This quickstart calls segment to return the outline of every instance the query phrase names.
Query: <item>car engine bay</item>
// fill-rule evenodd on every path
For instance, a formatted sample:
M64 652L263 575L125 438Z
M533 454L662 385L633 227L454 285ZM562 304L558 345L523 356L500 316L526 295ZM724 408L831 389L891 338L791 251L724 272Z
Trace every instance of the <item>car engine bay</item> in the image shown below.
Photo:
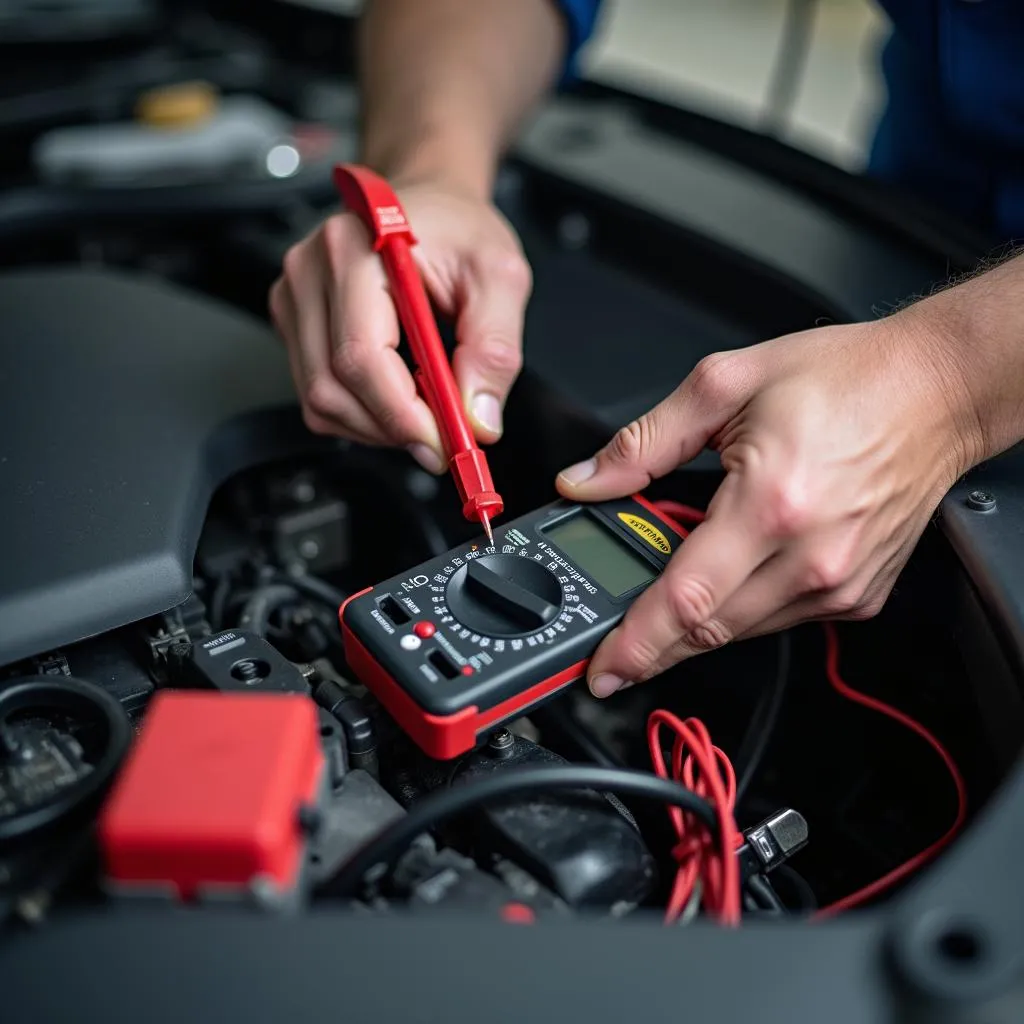
M112 71L77 88L41 90L42 65L25 55L1 104L0 206L0 488L5 508L0 570L0 979L15 1000L5 1021L51 1019L72 1001L110 1014L116 985L156 1003L152 1020L203 1009L278 1021L288 1004L270 985L306 993L297 1014L318 1018L341 971L357 1008L385 1019L475 1019L486 997L494 1020L544 1011L568 998L592 1020L678 1005L670 981L721 989L741 963L753 993L803 985L777 972L799 957L816 980L798 995L718 993L720 1019L819 1020L835 986L835 1020L919 1019L1012 1021L1020 1003L1007 966L1024 945L999 914L1020 917L991 857L983 894L958 880L934 897L942 872L998 819L1019 838L1016 767L1024 726L1018 592L1011 591L1024 512L1024 475L1015 452L949 497L943 521L927 532L882 614L870 622L806 627L721 648L601 702L576 682L480 736L475 748L448 760L425 754L351 667L338 612L355 594L477 540L448 479L428 476L406 455L313 435L303 426L265 300L286 248L335 207L329 169L355 152L352 82L336 79L352 33L348 19L259 3L244 16L195 13L158 38L140 9L108 41ZM597 89L546 108L502 173L499 201L522 236L538 278L527 324L526 370L510 401L506 434L488 455L513 519L554 500L553 475L671 388L704 355L829 318L851 319L923 287L972 244L903 208L869 218L856 186L749 141ZM143 94L199 78L230 100L203 130L240 140L233 161L211 164L200 133L169 155L129 121ZM670 143L691 181L691 209L653 208L618 184L601 139L619 154L624 122L644 168L644 136ZM744 236L724 218L711 231L700 189L734 190L739 209L752 166L789 227L786 239ZM684 533L712 498L721 470L709 453L650 487L645 497ZM734 828L672 798L683 788L728 809ZM734 884L743 946L727 950L723 906ZM801 236L836 252L812 267L791 254ZM79 963L67 985L39 980L58 958ZM62 41L67 77L86 62L75 39ZM587 959L623 943L619 1002L613 961ZM580 962L542 982L571 943ZM156 984L154 964L174 962L179 975ZM390 622L411 631L416 615L398 606ZM897 969L875 964L892 945Z
M435 791L528 764L582 764L650 770L645 719L656 707L707 722L717 745L730 752L738 780L738 819L747 830L782 817L798 834L771 865L797 855L777 877L784 912L808 916L923 849L949 822L956 806L940 762L914 737L838 702L827 688L820 626L758 641L708 657L606 705L577 688L485 739L478 749L454 761L434 761L417 749L348 670L337 630L338 607L365 581L447 547L445 529L430 507L438 501L439 482L396 457L348 451L248 470L219 488L200 536L191 597L164 613L5 668L5 802L8 836L43 841L56 852L75 822L124 752L130 732L142 728L155 693L297 694L314 702L330 785L316 834L309 842L309 892L329 898L331 876L376 832ZM451 823L440 842L413 845L383 888L367 890L366 908L449 906L486 914L513 904L536 912L623 915L664 904L673 870L663 811L590 794L540 797L496 809L482 806L473 818ZM996 766L980 755L985 745L963 727L974 716L950 684L950 652L924 639L932 627L925 621L908 625L897 606L891 613L922 655L913 671L870 672L871 691L915 710L937 731L946 723L954 754L970 780L974 803L995 778ZM43 723L43 711L63 684L100 698L84 722ZM843 653L855 674L887 640L883 625L851 628ZM8 914L24 917L39 899L53 897L29 872L7 900ZM208 655L224 642L238 648L221 664ZM75 895L79 900L100 897L90 883ZM749 902L748 915L782 912ZM106 714L105 744L93 735ZM23 877L15 857L8 878ZM372 539L388 538L385 552Z

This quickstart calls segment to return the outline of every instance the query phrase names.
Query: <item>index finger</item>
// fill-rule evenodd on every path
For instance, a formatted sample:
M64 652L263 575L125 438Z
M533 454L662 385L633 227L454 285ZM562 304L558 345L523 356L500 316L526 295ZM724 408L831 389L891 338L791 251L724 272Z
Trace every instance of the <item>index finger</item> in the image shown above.
M607 637L592 659L588 672L592 690L599 696L607 695L626 682L640 682L655 673L661 653L685 636L707 630L709 646L719 646L727 639L716 634L724 627L716 620L719 610L775 552L776 544L742 515L742 503L738 494L733 501L717 502L714 512L688 536L659 579L642 594L628 611L620 626Z
M343 276L336 274L329 286L333 292L331 306L331 364L337 378L361 400L387 437L399 444L425 443L440 454L440 440L432 414L418 394L412 377L397 349L399 338L398 318L391 298L386 289L386 277L377 257L368 253L354 258L346 268Z

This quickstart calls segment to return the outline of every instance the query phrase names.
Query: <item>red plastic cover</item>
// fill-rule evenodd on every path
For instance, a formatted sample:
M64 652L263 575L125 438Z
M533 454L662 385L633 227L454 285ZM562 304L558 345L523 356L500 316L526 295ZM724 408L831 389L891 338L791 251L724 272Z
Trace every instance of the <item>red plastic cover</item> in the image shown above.
M99 837L109 879L118 885L174 890L181 899L193 899L204 890L243 889L260 877L281 890L290 890L298 881L306 841L298 820L301 806L318 804L325 764L315 703L301 695L164 691L152 700L141 733L100 816Z

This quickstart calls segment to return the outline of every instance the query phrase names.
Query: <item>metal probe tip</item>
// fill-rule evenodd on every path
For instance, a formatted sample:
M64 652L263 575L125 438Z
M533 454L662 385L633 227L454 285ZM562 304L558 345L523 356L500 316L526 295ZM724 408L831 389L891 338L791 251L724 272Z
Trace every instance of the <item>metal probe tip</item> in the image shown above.
M485 510L480 513L480 519L487 537L489 546L494 546L494 542L493 533L489 518L489 515Z

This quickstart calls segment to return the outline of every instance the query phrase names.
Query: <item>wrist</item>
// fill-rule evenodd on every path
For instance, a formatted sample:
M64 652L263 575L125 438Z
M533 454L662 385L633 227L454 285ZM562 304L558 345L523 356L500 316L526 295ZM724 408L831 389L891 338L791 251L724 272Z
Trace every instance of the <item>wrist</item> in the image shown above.
M924 383L923 391L939 418L946 438L944 449L948 454L952 478L949 485L987 458L989 446L982 400L985 390L979 379L978 368L969 357L970 346L964 342L971 327L944 304L935 302L937 296L904 308L892 318L900 327L901 344L912 356L912 370Z
M946 367L948 399L958 411L970 450L968 467L993 457L1024 439L1024 300L1024 256L1018 255L987 271L927 299L905 311L931 335Z
M449 130L436 131L426 128L418 133L404 133L400 140L368 132L362 147L362 162L384 176L397 188L428 184L483 202L489 201L492 196L498 161L497 150L480 141L479 135L466 135Z
M899 312L905 318L931 377L950 412L959 443L963 446L962 473L1003 452L1024 436L1024 426L1021 382L1024 378L1024 350L1017 340L1018 331L1014 326L1014 281L999 281L1005 270L1012 274L1024 270L1024 263L1016 261L1018 265L997 269L940 292Z

